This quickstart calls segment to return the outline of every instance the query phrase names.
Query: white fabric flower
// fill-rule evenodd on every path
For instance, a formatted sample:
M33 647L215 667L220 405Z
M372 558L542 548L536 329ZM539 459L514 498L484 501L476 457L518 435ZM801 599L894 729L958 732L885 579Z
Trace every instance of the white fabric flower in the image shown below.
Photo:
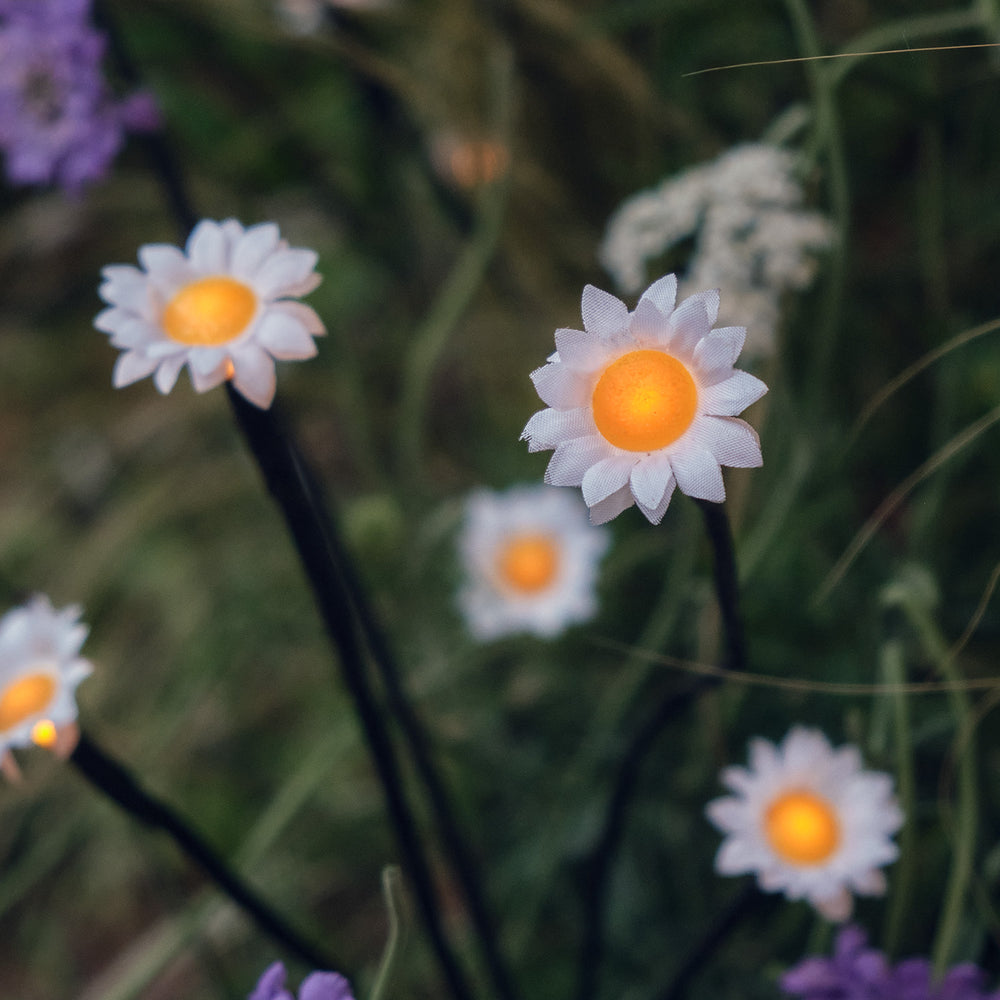
M546 484L581 487L594 524L604 523L635 503L651 523L660 523L676 486L692 497L718 502L726 499L720 466L755 467L762 464L759 440L751 426L734 417L768 390L762 381L733 367L747 334L743 327L712 328L720 304L717 290L700 292L675 307L676 277L668 274L646 289L633 313L619 299L588 284L582 296L583 330L561 329L555 333L557 351L531 376L540 398L550 407L532 416L521 435L532 451L556 449L545 473Z
M0 618L0 755L11 748L36 743L47 747L54 743L59 729L75 722L77 715L75 692L80 682L92 672L92 664L78 655L89 629L79 622L80 608L72 606L56 611L45 596L36 596L23 606L9 611Z
M151 374L160 393L169 393L186 363L195 389L201 393L231 378L236 389L260 408L270 407L275 391L275 359L305 359L317 354L313 338L326 332L315 310L296 300L314 289L322 279L313 271L318 257L313 250L289 247L272 222L246 228L232 218L221 223L205 219L193 229L184 251L168 244L146 244L138 252L141 269L128 265L105 266L99 294L110 307L96 316L95 327L111 336L111 343L124 351L114 367L114 387L126 386Z
M477 490L467 498L459 546L466 577L457 597L471 634L484 641L514 632L527 632L551 639L569 625L589 619L596 611L595 592L598 564L610 541L606 530L596 530L588 524L585 507L571 495L539 485L513 487L504 492Z
M887 885L880 867L895 860L899 850L890 838L903 824L903 815L893 793L893 779L889 774L863 770L859 750L851 744L835 749L820 731L795 726L779 747L761 738L750 743L750 768L730 767L722 771L721 780L734 794L708 803L707 817L726 835L715 860L716 871L726 875L756 873L759 886L767 892L783 892L788 899L806 899L829 920L844 921L851 915L854 894L883 895Z

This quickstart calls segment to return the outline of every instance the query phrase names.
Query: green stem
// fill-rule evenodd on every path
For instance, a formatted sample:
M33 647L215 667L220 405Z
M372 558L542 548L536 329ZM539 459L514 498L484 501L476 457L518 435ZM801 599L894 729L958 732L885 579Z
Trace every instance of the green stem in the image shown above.
M956 751L958 774L954 821L954 834L952 864L932 953L935 975L940 976L954 960L955 947L970 887L974 864L978 810L976 794L976 769L972 737L972 712L968 694L959 686L962 678L943 636L931 616L927 604L908 589L901 594L900 606L916 631L925 650L934 661L941 675L955 685L948 694L957 729Z
M884 935L884 950L890 955L898 948L903 926L911 900L916 872L915 836L916 832L916 783L908 696L900 690L892 695L896 751L896 768L900 803L906 820L899 835L900 858L894 869L891 899ZM883 644L880 656L881 673L886 683L899 686L906 682L903 645L900 640L892 639Z
M401 870L396 866L389 865L384 868L382 874L382 887L389 923L387 941L370 995L368 1000L382 1000L386 990L399 954L401 937L400 928L401 892Z

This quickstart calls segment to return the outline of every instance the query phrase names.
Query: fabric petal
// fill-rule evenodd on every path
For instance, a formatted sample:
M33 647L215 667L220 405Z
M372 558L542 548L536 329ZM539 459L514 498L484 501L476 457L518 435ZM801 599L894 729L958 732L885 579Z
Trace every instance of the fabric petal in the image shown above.
M583 291L582 300L582 313L585 330L602 339L609 339L620 333L628 327L629 315L628 309L622 301L609 293L588 284Z
M669 318L674 307L676 299L677 285L676 275L668 274L655 282L647 288L640 298L640 305L645 301L649 301L659 312L664 319Z
M706 414L721 416L735 416L762 397L767 391L767 387L762 381L742 370L736 370L731 377L721 382L699 389L699 403Z
M174 289L191 281L194 277L189 260L179 248L168 244L149 244L140 248L138 255L140 262L152 281L162 288Z
M258 326L254 339L276 358L287 360L305 359L317 355L317 348L315 342L307 330L297 320L282 314L268 311Z
M326 334L326 329L322 320L313 308L303 303L292 300L279 300L269 305L268 309L269 313L286 315L297 321L313 336L321 336Z
M135 351L128 351L119 356L113 370L112 382L115 388L122 388L150 375L159 363L159 359L149 358L146 354Z
M268 255L276 249L280 237L278 225L271 223L264 223L248 228L237 241L232 254L231 268L234 276L247 280L253 279L258 268Z
M291 248L276 252L267 259L258 270L254 280L254 287L260 297L264 299L292 294L305 294L294 287L308 280L319 256L312 250Z
M628 484L590 508L590 520L593 525L602 525L611 520L632 505L634 501Z
M589 406L568 410L546 409L538 412L530 418L521 435L521 440L527 440L529 453L551 449L565 441L596 434L596 430Z
M584 475L581 483L583 497L589 508L606 499L613 493L619 490L628 483L630 471L635 459L616 455L607 457L592 465Z
M694 360L699 369L699 375L708 377L707 381L716 381L710 377L714 372L731 370L743 347L746 337L746 329L742 327L727 327L712 331L696 345L694 356Z
M586 378L577 374L560 362L546 365L532 372L531 377L539 396L546 405L559 409L571 409L589 405L592 394L592 390Z
M643 503L636 501L640 509L649 522L654 525L658 525L661 521L667 509L675 489L676 481L672 474L668 478L666 487L663 496L655 506L648 506Z
M270 408L276 389L276 375L274 361L264 350L254 345L248 345L233 353L232 358L234 369L232 380L234 387L251 402L262 409Z
M630 476L631 490L635 499L643 508L656 509L673 477L668 457L662 456L650 456L639 461L632 467Z
M159 392L165 395L171 391L175 384L181 370L188 359L186 353L180 352L175 355L161 360L154 375L154 382Z
M581 486L585 473L590 467L608 456L608 445L597 436L585 438L579 438L564 442L557 446L545 472L544 480L547 484L555 486Z
M217 222L205 219L196 225L186 244L187 255L193 269L204 276L227 271L227 242L220 226Z
M671 467L678 486L683 493L694 498L717 502L725 501L725 490L721 470L718 462L709 451L701 449L687 449L670 454Z
M589 372L599 368L606 359L606 349L599 338L590 332L565 328L556 330L555 339L560 362L575 370Z
M691 442L711 452L720 465L737 468L757 468L763 464L759 437L756 431L744 421L734 417L723 417L707 416L699 419L689 432Z
M692 296L682 302L674 311L670 319L671 333L669 343L670 349L689 354L693 351L700 340L709 334L712 323L703 294Z

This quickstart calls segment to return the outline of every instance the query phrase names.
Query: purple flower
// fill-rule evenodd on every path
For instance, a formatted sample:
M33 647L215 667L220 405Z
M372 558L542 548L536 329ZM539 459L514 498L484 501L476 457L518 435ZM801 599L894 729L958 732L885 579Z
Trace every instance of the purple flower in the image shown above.
M100 69L106 46L104 35L88 24L90 0L0 0L0 148L4 152L7 177L13 184L57 184L72 193L103 176L123 144L125 130L148 130L158 126L158 119L147 95L134 95L121 103L112 95Z
M988 993L984 989L984 975L980 969L968 963L955 966L939 981L935 983L930 963L924 958L906 959L893 967L882 952L867 946L866 934L856 926L847 926L837 936L833 958L810 957L788 971L781 979L781 988L786 994L808 1000L1000 1000L1000 990Z
M298 1000L354 1000L349 983L343 976L333 972L313 972L304 979L300 987ZM281 962L275 962L264 972L248 1000L295 1000L294 995L285 989L286 970Z

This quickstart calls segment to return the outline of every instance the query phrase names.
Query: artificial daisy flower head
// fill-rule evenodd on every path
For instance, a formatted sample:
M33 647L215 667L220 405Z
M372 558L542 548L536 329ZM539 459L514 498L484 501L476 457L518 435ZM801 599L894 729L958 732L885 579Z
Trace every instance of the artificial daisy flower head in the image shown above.
M110 307L95 317L96 328L110 335L111 343L123 351L114 367L114 387L122 387L152 374L157 388L164 394L171 390L182 368L187 364L194 389L201 393L230 379L237 390L259 408L269 408L275 392L275 360L305 359L316 355L315 337L326 332L316 312L297 299L315 289L322 279L313 271L318 258L313 250L289 247L273 222L245 228L232 218L221 223L205 219L193 229L184 250L165 244L144 245L138 252L141 269L128 265L105 266L99 294Z
M761 890L784 893L788 899L807 899L825 918L839 922L849 918L854 895L883 895L887 886L880 867L895 860L899 851L890 838L903 824L903 815L894 795L891 775L863 770L859 751L852 744L835 749L820 731L795 726L778 746L761 738L750 743L750 768L730 767L722 771L721 780L734 794L709 802L706 815L726 835L715 860L716 871L726 875L756 873Z
M74 605L56 611L45 596L36 596L24 605L9 611L0 618L0 753L4 754L12 748L34 744L56 748L62 731L74 729L77 716L75 693L80 682L92 672L91 663L78 655L89 629L79 622L80 609Z
M757 432L735 416L768 391L762 381L733 367L747 334L743 327L712 329L720 304L717 290L703 291L676 305L677 277L669 274L648 287L632 312L617 298L588 284L582 296L583 330L559 329L555 335L557 351L531 376L539 395L549 408L533 415L521 435L532 451L556 449L545 473L546 484L581 487L594 524L605 523L635 503L652 524L660 523L676 486L691 497L717 502L726 499L720 466L755 467L763 464Z
M350 985L345 977L333 972L313 972L303 980L299 992L298 1000L354 1000ZM286 971L282 962L275 962L264 972L248 1000L295 1000L294 994L285 989Z
M588 523L586 509L575 496L543 486L515 486L501 493L478 489L467 498L459 546L466 577L457 597L470 631L479 640L489 640L512 633L527 632L549 639L570 625L590 619L597 609L595 594L598 565L610 542L606 530L595 531Z

